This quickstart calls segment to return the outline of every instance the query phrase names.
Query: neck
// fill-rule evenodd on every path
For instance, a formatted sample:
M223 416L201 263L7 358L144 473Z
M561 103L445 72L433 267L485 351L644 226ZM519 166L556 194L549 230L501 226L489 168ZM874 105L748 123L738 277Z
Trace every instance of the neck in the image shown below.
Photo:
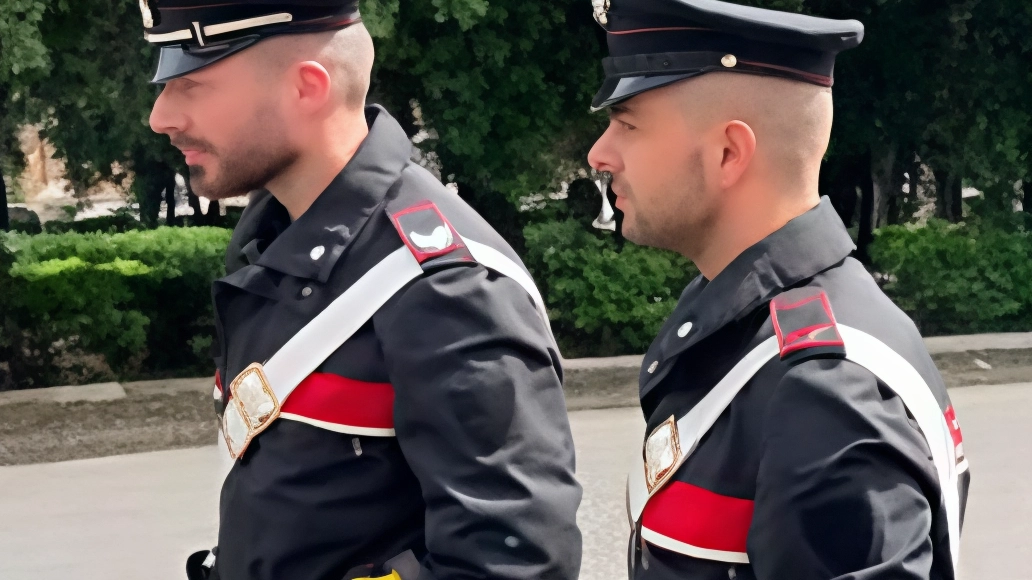
M685 256L693 261L705 278L712 281L736 258L746 250L783 227L790 221L815 207L821 201L815 187L811 192L801 192L797 194L785 194L781 192L766 192L759 195L727 195L727 201L713 218L713 225L705 235L705 246ZM770 203L757 203L757 200L766 200Z
M275 178L267 184L266 188L287 210L292 221L296 220L307 211L318 197L349 162L369 132L363 111L339 113L325 121L313 134L305 136L302 151L297 160Z

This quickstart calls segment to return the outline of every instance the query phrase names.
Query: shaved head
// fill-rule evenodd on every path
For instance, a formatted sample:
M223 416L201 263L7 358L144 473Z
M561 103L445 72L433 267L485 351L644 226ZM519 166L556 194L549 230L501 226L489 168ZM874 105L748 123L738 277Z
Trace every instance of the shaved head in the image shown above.
M610 108L610 126L590 151L588 159L594 168L611 173L617 208L624 213L623 230L625 238L640 244L674 250L694 261L708 278L721 270L735 255L819 203L818 182L821 161L829 144L833 112L831 89L798 81L739 73L712 72L638 94Z
M781 191L788 193L801 189L793 186L815 184L821 161L829 145L833 116L833 102L830 88L774 77L719 72L705 75L672 85L669 89L683 105L687 121L700 133L734 120L742 121L752 129L756 137L756 163L764 164L769 176L785 187Z
M212 199L223 199L263 188L278 193L293 214L298 216L331 177L340 171L367 133L364 109L374 58L373 43L365 27L359 23L334 31L273 36L235 54L166 83L151 112L151 128L171 137L172 144L184 152L194 193ZM292 192L305 191L299 203L293 204Z
M349 109L363 109L370 82L370 77L374 59L374 46L368 31L360 22L340 30L316 33L274 36L259 43L244 53L266 74L270 70L284 72L297 63L307 61L318 62L330 73L335 99Z

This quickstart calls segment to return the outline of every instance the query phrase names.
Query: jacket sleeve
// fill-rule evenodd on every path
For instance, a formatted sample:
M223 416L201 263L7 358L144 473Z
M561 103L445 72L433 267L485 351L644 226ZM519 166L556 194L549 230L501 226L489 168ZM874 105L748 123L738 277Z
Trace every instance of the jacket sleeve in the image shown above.
M582 492L574 476L574 449L561 385L558 358L530 297L517 283L479 266L448 268L420 278L394 298L374 321L395 390L395 426L398 443L420 484L426 505L426 554L420 579L453 580L472 578L515 579L576 579L579 569L582 543L575 519Z
M764 446L758 477L754 518L748 541L748 554L758 580L820 580L929 579L933 560L932 513L927 497L939 497L929 449L915 423L911 424L902 401L866 370L848 361L812 360L792 368L777 388L764 419Z

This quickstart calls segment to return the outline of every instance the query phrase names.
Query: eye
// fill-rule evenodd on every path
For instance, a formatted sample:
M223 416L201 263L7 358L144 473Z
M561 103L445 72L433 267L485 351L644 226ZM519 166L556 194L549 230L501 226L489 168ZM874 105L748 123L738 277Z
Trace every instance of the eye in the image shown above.
M611 126L620 129L624 130L631 131L636 129L636 127L625 121L621 120L617 118L611 118Z

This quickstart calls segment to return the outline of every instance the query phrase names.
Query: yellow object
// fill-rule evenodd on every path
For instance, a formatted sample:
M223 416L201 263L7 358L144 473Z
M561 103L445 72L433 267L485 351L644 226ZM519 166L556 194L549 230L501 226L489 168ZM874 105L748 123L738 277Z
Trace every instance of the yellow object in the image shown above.
M401 576L400 576L396 570L392 570L391 574L379 577L367 577L357 578L354 580L402 580Z

